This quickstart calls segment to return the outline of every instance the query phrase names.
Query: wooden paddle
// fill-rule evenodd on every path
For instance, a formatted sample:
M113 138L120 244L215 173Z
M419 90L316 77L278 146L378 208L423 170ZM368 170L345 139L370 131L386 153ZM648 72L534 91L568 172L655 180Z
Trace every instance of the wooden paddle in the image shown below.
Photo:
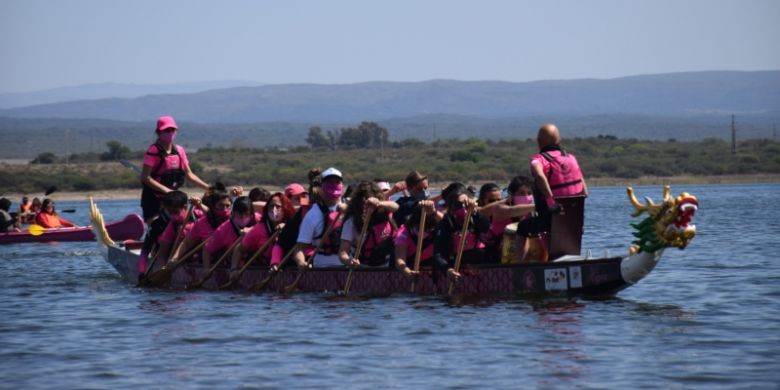
M178 266L182 264L193 255L196 253L209 241L210 237L198 244L178 259L169 263L164 265L161 269L152 274L147 278L150 284L157 286L161 286L168 283L172 274Z
M339 211L338 215L336 217L333 222L329 225L323 234L321 240L316 246L314 252L306 261L307 267L312 265L315 257L321 248L324 242L326 237L328 237L334 228L337 223L341 218L343 214L343 211ZM296 278L293 283L289 285L284 288L284 292L288 294L294 292L305 271L300 269Z
M244 235L242 231L239 236L230 246L225 252L217 261L206 273L199 281L192 285L187 287L189 289L193 289L200 288L204 283L210 279L216 269L232 252L238 245L241 241Z
M273 278L277 273L281 272L282 267L285 265L288 260L296 251L300 249L299 245L297 243L283 258L277 268L277 271L274 271L273 268L269 268L269 273L267 277L250 288L250 291L257 293L263 290L266 286Z
M368 226L370 223L370 218L374 211L373 210L366 214L364 218L363 224L353 258L358 259L359 257L367 235ZM348 295L351 285L353 274L354 268L350 267L344 289L344 296Z
M469 207L467 215L464 221L459 244L458 251L456 255L456 259L455 264L453 268L454 272L458 272L461 264L462 256L466 240L466 236L468 232L469 225L473 211L472 207ZM450 282L448 291L448 295L452 296L454 289L454 277Z
M425 226L427 213L425 208L421 208L421 212L420 221L418 229L418 237L416 245L416 249L414 267L414 272L419 272L421 260L425 230ZM416 275L412 282L410 292L414 294L416 287L416 280L417 276Z
M229 281L218 288L223 289L232 287L235 282L239 280L244 271L263 253L267 250L268 246L274 243L277 236L281 233L281 229L277 229L256 252L245 264L234 277L231 277Z

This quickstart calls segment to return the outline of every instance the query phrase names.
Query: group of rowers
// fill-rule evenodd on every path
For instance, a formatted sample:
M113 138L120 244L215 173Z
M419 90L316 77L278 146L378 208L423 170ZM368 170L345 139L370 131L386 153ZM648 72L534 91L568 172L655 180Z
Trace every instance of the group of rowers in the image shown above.
M28 196L24 196L17 212L10 212L12 202L4 197L0 199L0 232L22 232L22 224L35 224L45 228L75 227L76 225L72 222L60 217L56 210L54 201L49 198L45 198L42 202L38 197L34 197L31 201Z
M174 143L178 129L172 116L159 118L156 129L157 141L146 151L141 178L143 185L141 206L148 226L139 264L140 279L148 273L152 264L166 265L179 263L194 253L188 261L200 261L205 269L211 268L217 258L229 260L231 276L235 276L249 258L258 258L257 263L275 272L284 267L394 267L411 279L418 273L412 268L417 251L422 265L432 267L457 282L461 275L453 268L453 260L460 251L464 265L498 262L504 229L510 223L517 222L518 247L522 258L527 256L528 242L549 232L552 214L561 210L556 196L587 195L587 188L576 158L560 146L561 137L555 124L545 124L539 130L537 139L540 151L530 159L531 176L515 176L509 184L504 197L501 187L494 183L485 184L477 191L461 183L450 183L436 197L429 194L427 177L417 171L410 172L404 180L392 184L385 180L362 181L345 189L343 172L332 167L322 171L315 169L308 173L308 189L298 183L290 183L281 192L271 193L255 187L246 197L242 187L227 188L220 184L210 186L191 171L184 148ZM206 191L202 197L190 197L178 189L186 180Z

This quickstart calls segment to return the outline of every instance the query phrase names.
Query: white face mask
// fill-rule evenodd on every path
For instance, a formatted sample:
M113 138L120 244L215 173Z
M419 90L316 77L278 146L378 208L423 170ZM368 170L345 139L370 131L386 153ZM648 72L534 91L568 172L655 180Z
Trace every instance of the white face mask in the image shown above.
M272 209L270 213L270 217L273 222L277 222L281 221L283 217L283 212L282 214L281 210L275 208L273 209Z

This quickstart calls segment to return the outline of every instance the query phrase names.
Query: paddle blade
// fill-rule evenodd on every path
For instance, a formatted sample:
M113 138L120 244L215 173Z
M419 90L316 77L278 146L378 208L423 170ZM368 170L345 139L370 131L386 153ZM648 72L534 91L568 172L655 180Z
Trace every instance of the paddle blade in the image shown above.
M32 224L34 225L30 225L28 229L29 233L33 236L39 236L43 234L46 230L46 228L36 224Z
M75 213L76 211L76 209L66 209L62 210L59 210L60 213Z
M46 196L48 196L53 193L57 191L57 187L55 186L51 186L49 187L48 187L44 194Z
M119 163L126 167L131 169L140 174L141 172L142 174L142 169L136 165L131 162L127 160L122 159Z

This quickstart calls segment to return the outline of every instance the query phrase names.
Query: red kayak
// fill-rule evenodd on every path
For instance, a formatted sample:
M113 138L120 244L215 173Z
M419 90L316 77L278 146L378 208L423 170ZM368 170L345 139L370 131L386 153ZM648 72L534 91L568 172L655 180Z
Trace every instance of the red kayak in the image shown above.
M70 241L95 241L95 237L90 226L84 227L62 228L47 229L40 235L33 235L28 231L0 233L0 244L7 244L37 242ZM136 240L140 239L144 232L144 223L141 217L137 214L130 214L122 220L107 223L106 227L111 237L120 240Z

